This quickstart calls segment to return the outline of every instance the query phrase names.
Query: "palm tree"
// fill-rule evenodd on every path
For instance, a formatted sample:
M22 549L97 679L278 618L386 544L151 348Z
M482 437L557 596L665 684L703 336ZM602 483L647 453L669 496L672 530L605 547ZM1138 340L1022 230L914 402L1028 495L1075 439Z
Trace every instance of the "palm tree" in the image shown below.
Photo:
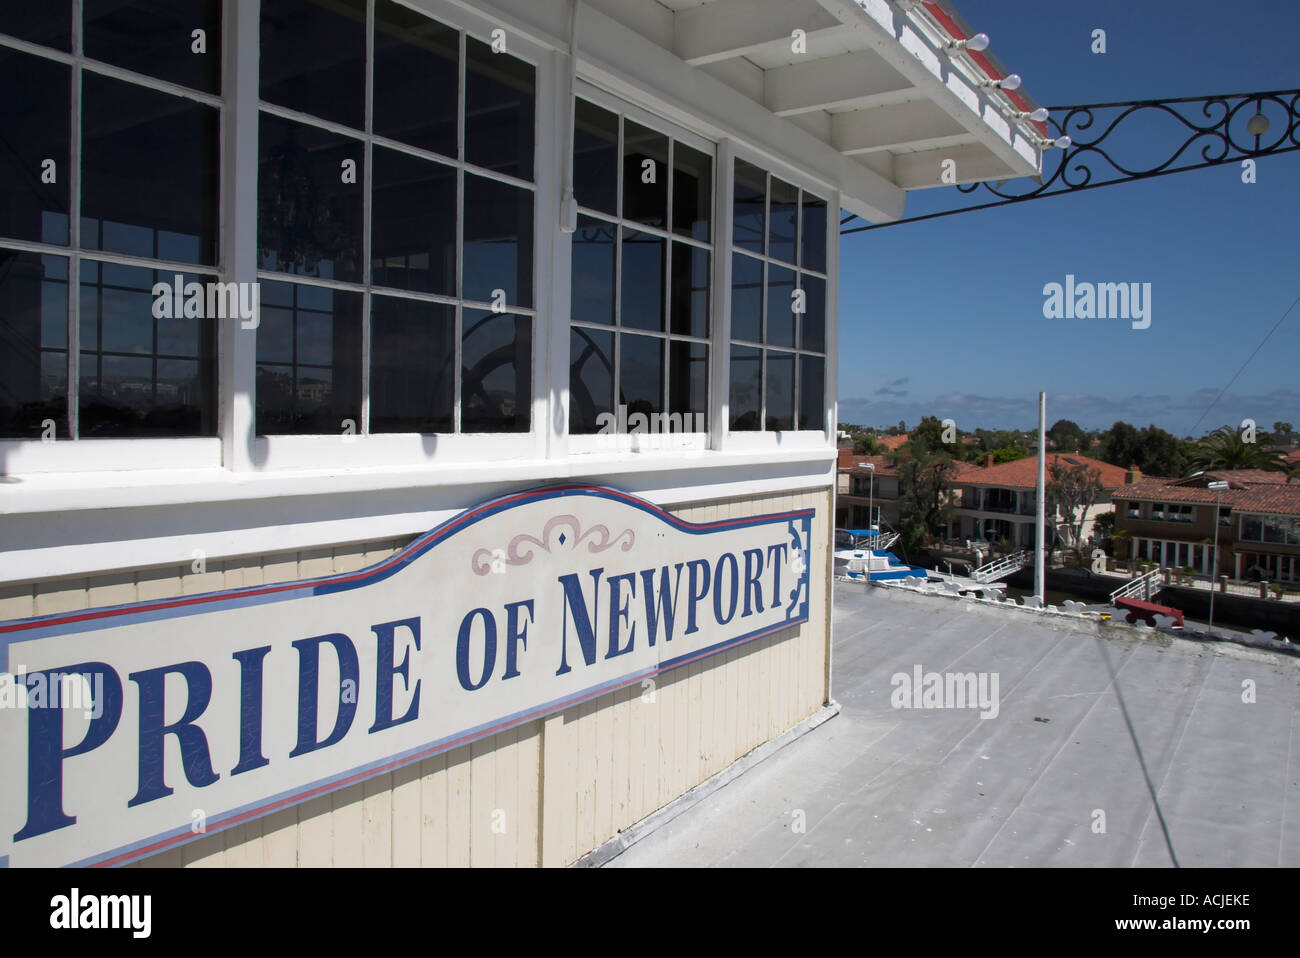
M1286 471L1283 454L1253 442L1246 442L1237 430L1225 425L1207 435L1197 442L1189 460L1191 466L1202 471L1221 470L1256 469L1271 471Z

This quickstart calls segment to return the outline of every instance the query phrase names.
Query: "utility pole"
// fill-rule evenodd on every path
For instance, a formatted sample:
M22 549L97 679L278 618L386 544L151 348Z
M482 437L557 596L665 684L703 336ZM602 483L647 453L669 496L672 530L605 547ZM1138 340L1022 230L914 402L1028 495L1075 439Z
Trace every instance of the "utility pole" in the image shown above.
M1045 392L1040 391L1038 395L1038 422L1039 440L1037 474L1037 491L1035 545L1035 594L1041 607L1045 607L1045 570L1044 557L1045 535L1045 459L1046 451L1045 428L1046 415L1045 406Z

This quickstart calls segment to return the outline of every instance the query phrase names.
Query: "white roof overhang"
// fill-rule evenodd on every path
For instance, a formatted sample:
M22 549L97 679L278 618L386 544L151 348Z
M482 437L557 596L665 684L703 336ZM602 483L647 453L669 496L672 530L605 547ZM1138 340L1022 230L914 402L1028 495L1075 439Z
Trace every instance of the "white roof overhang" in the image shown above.
M578 0L577 34L578 76L637 102L651 101L667 118L709 136L735 139L841 192L841 207L877 223L901 217L906 191L943 185L944 160L956 183L1039 175L1045 128L1020 116L1035 107L1022 90L1013 95L980 83L1006 74L988 54L948 53L943 45L955 33L972 33L946 0ZM450 0L452 4L563 53L569 50L570 0ZM401 0L433 14L440 0ZM795 30L802 30L806 49L795 53Z

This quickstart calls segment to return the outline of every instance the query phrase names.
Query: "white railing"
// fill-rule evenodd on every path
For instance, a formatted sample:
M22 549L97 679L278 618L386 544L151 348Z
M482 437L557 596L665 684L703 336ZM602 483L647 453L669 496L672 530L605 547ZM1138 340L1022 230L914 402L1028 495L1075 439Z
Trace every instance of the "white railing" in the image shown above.
M1152 569L1146 573L1129 581L1115 590L1110 595L1110 601L1112 605L1117 599L1124 598L1139 597L1143 600L1148 599L1148 584L1156 580L1162 579L1162 569ZM1152 595L1159 590L1160 585L1153 585L1150 590Z
M995 581L1004 577L1022 568L1029 563L1032 554L1025 549L1012 554L987 563L972 572L970 578L983 583Z

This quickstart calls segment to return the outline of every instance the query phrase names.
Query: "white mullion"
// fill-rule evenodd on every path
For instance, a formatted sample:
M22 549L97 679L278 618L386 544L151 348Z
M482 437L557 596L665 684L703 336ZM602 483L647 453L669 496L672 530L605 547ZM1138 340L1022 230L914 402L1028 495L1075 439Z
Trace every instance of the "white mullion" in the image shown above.
M616 114L618 118L616 170L616 208L615 239L614 324L614 334L612 346L613 372L613 401L615 412L621 403L621 359L622 325L621 304L622 300L624 211L625 173L624 153L625 147L625 119L621 111Z
M709 448L718 452L725 448L729 434L729 387L730 383L732 250L734 173L734 146L730 140L722 140L717 145L714 155L713 183L714 189L711 229L713 244L710 272L712 286L710 334L711 346L708 407L710 424L709 435Z
M674 155L675 140L669 136L665 176L669 179L666 200L665 223L667 228L664 243L664 301L662 315L663 328L666 335L671 333L673 251L672 240L673 217ZM661 411L671 413L671 347L666 343L661 348L663 352L661 361L663 373L663 383L661 393Z
M373 122L375 5L377 0L366 0L365 43L364 116L365 138L363 145L363 163L362 280L364 287L361 307L360 408L358 430L363 436L370 433L371 342L372 282L373 146L372 136Z
M463 315L463 250L466 216L464 205L465 155L467 82L468 78L466 33L462 28L458 36L457 146L457 182L455 236L455 291L457 300L453 341L454 356L453 367L454 390L453 419L453 434L458 435L462 434L463 343L462 339L464 326Z
M82 132L81 57L83 53L83 0L72 0L72 53L70 77L71 109L70 145L68 178L69 186L69 221L68 304L69 324L67 340L68 348L67 362L68 378L66 393L66 418L69 438L79 439L80 371L80 264L79 252L81 244L81 164Z
M530 425L536 446L547 459L562 459L568 455L569 389L571 294L571 235L560 230L560 189L537 189L534 193L534 256L533 263L535 315L532 320L532 416ZM565 182L565 166L571 142L572 125L559 120L573 108L568 81L569 55L556 51L537 66L534 178L539 185L553 186Z
M84 68L93 73L165 93L219 109L224 105L222 97L191 89L156 77L138 73L106 63L82 57L78 60ZM74 31L79 29L74 25Z
M824 345L823 400L825 421L824 430L828 444L837 449L838 421L838 367L836 361L838 357L838 282L831 277L838 277L839 263L839 241L838 230L840 195L839 191L833 191L827 199L826 236L827 275L824 302Z

